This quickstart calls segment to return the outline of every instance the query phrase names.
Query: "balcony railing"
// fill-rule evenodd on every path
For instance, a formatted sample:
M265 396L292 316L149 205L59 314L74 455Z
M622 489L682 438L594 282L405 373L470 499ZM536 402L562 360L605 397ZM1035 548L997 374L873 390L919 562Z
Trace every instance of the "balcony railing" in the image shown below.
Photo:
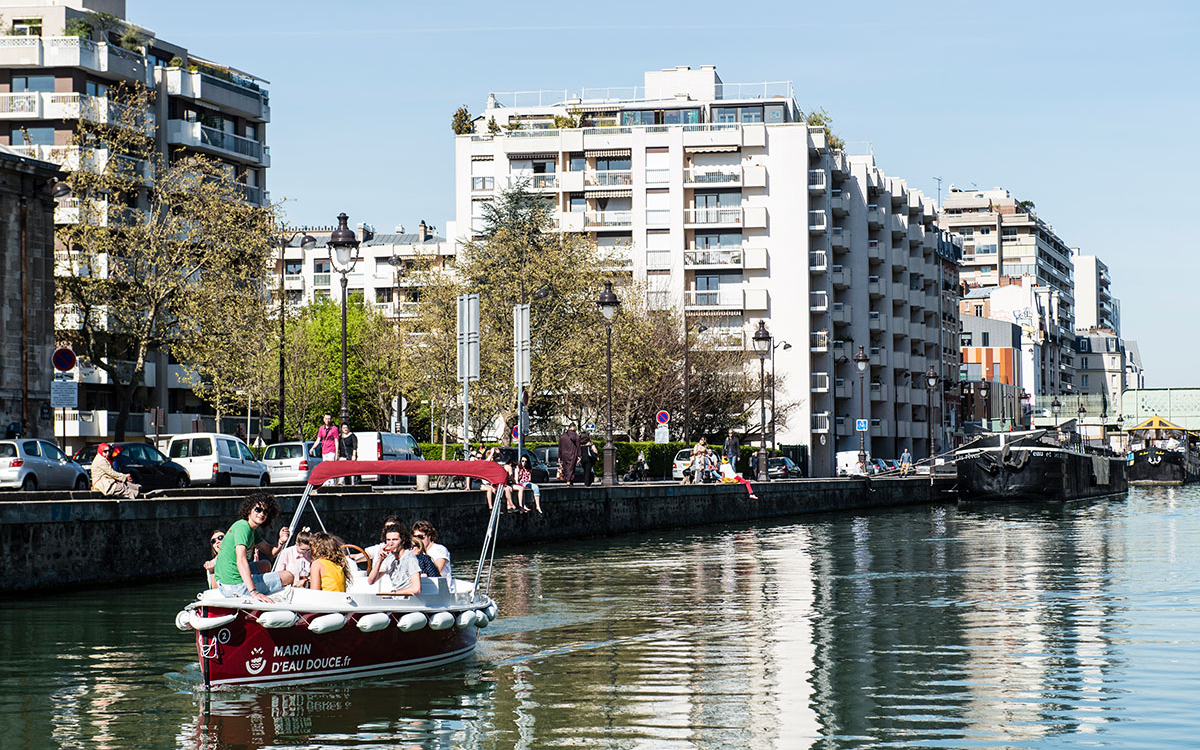
M743 267L743 250L739 249L709 249L684 251L684 264L685 268L708 266L729 267Z
M530 185L532 189L555 189L558 185L557 175L552 173L548 174L544 173L540 173L531 175Z
M697 348L719 351L742 351L745 347L745 332L740 329L728 329L714 328L697 335Z
M740 288L730 290L692 290L684 292L684 303L686 308L703 309L742 309L744 305L744 293Z
M313 283L314 287L329 287L331 283L331 273L317 273L313 275Z
M826 312L829 308L829 304L828 293L823 291L818 291L814 292L810 292L810 300L809 304L811 312Z
M725 224L734 225L741 225L743 213L741 207L733 207L729 208L685 208L684 224L711 225Z
M830 385L830 378L828 372L813 372L811 375L811 381L810 390L814 393L825 393L829 391Z
M200 142L204 145L239 154L257 160L261 160L263 155L263 143L205 126L199 125Z
M828 225L828 220L826 212L822 210L809 211L809 227L810 231L818 232L822 232L826 230Z
M821 169L810 169L808 173L808 187L811 192L823 192L827 185L827 178L825 170Z
M718 184L722 185L737 184L742 181L742 172L740 167L718 166L694 167L685 169L683 180L685 185L713 185Z
M627 187L632 185L632 172L629 170L606 170L602 171L590 171L585 173L584 178L584 183L585 187Z
M589 211L585 212L585 223L590 226L631 226L632 222L632 211L626 210L620 211Z
M827 271L828 267L828 257L826 252L822 250L809 252L809 266L810 272L819 273L823 273Z
M828 350L830 341L829 332L824 329L819 331L814 331L810 333L810 351L815 352L824 352Z
M830 412L821 412L812 414L811 421L812 432L817 433L828 433L830 429L831 418L832 416Z

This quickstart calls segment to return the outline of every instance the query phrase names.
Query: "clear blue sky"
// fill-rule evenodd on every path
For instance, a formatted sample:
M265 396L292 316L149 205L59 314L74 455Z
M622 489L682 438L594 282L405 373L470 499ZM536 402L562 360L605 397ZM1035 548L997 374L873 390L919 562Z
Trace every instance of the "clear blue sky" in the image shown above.
M155 0L128 0L128 19L198 54L269 79L272 105L270 190L292 223L330 223L341 210L384 231L400 223L411 229L422 219L443 228L453 209L451 113L464 103L476 114L490 91L641 85L643 70L714 63L725 82L793 80L801 108L825 107L845 141L871 141L880 168L933 195L936 175L959 187L1007 187L1020 200L1031 200L1064 240L1108 262L1123 309L1123 334L1140 342L1150 387L1200 385L1200 356L1189 333L1200 311L1195 195L1200 194L1200 75L1200 2L874 2L860 3L729 2L453 3L208 0L203 6Z

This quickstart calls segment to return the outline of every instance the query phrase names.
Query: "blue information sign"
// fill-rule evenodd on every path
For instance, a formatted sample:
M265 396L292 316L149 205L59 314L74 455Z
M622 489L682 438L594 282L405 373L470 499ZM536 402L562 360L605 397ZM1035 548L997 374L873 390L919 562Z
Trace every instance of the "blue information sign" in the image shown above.
M869 420L865 419L856 419L856 431L861 432L869 432Z

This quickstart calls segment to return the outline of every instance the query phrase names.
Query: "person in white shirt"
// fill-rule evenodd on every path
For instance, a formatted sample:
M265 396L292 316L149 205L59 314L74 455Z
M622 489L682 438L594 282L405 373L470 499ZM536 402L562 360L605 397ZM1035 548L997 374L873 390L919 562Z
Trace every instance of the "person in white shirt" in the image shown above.
M368 583L373 584L386 574L393 594L412 595L420 592L420 569L415 556L410 550L412 540L402 533L398 526L390 526L385 533L383 545L372 559L371 571L368 577Z
M423 542L426 552L440 571L442 576L448 579L450 590L454 591L454 580L451 567L450 554L445 546L436 543L437 531L429 521L419 520L412 525L413 537Z

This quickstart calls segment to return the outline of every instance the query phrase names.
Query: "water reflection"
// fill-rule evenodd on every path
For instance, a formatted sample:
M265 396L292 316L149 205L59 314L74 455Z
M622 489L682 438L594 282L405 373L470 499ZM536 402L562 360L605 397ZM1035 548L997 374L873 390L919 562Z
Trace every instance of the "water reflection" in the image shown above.
M427 674L326 686L202 693L190 643L170 626L175 609L195 592L187 583L5 603L0 615L0 746L74 748L449 747L826 748L898 746L1047 747L1100 744L1167 747L1200 731L1186 703L1194 692L1200 632L1195 615L1197 546L1186 543L1200 532L1200 490L1136 491L1129 500L1054 507L938 507L802 518L794 522L729 529L714 527L527 549L501 557L493 589L503 615L485 632L476 659Z

